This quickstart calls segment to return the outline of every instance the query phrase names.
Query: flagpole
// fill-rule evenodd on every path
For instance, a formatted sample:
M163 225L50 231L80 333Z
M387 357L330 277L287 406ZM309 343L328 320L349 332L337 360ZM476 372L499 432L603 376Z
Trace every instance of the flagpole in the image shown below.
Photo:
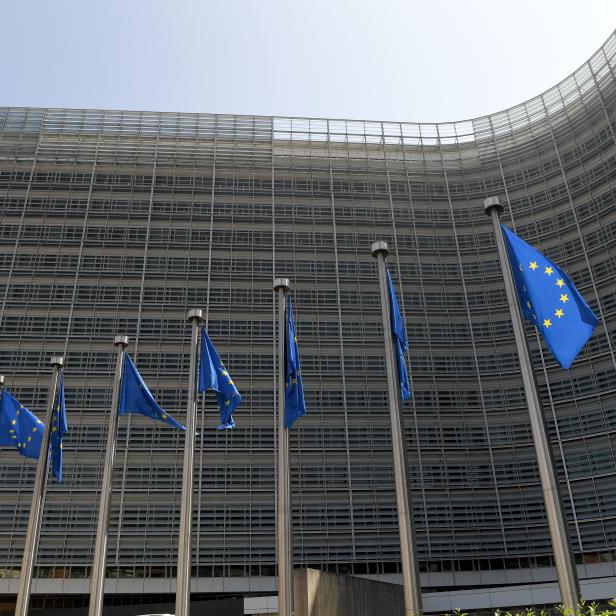
M510 311L516 345L519 357L523 382L530 418L531 427L548 521L562 603L565 608L577 609L581 596L577 571L570 542L566 520L546 424L541 408L536 381L516 292L500 220L500 213L504 210L498 197L491 197L484 200L484 210L492 220Z
M33 492L28 525L21 568L19 588L16 603L15 616L27 616L31 591L31 585L34 562L37 552L40 530L44 497L48 473L50 439L53 410L59 376L64 364L64 358L60 356L53 356L50 363L54 368L48 394L48 399L45 423L37 466L35 482Z
M399 404L400 392L393 342L390 312L390 303L385 260L390 251L385 241L376 241L371 246L372 256L377 260L379 283L384 331L389 406L391 419L392 439L400 544L405 607L405 616L417 616L423 613L421 587L413 520L411 493L408 482L406 455L402 430Z
M128 336L120 335L114 337L113 345L117 348L115 373L113 387L111 408L108 421L107 442L98 512L99 512L95 549L90 586L90 595L88 616L101 616L103 611L104 591L108 537L108 529L112 492L112 482L114 458L117 440L118 406L123 372L124 354L129 341Z
M293 606L293 564L291 499L289 463L289 434L284 422L286 385L285 380L285 373L286 361L285 354L286 326L286 295L290 290L290 282L288 278L274 278L274 289L278 297L278 360L277 393L278 427L278 488L277 511L278 605L279 616L290 616L294 615Z
M190 616L190 595L192 548L192 511L194 463L194 455L196 436L196 418L197 413L196 396L196 387L199 341L199 332L203 318L203 309L191 309L187 315L187 321L192 322L190 368L184 454L180 521L178 545L178 559L176 579L176 593L175 616Z

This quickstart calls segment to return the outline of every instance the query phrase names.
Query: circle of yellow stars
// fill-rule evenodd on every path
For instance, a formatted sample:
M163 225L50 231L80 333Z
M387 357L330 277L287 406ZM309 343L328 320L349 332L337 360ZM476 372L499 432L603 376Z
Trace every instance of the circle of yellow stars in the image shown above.
M554 317L560 319L565 316L564 310L560 307L555 309ZM553 266L546 266L544 269L544 275L551 276L555 273ZM561 293L559 300L564 306L569 300L568 293ZM543 320L543 326L547 329L553 326L552 318L547 318ZM528 266L533 272L539 268L539 267L536 261L531 261ZM557 278L555 283L561 290L565 283L562 278ZM530 310L532 304L528 300L526 304ZM523 266L520 265L520 270L523 270ZM536 315L532 316L536 319Z
M16 441L15 446L19 449L25 449L32 440L32 435L29 435L25 441L19 442L16 430L17 422L17 417L21 415L21 410L25 408L21 405L20 409L16 410L16 417L12 419L10 423L12 427L8 431L11 439ZM31 431L34 435L38 430L38 425L43 425L42 421L37 419L36 422L37 425L33 426Z

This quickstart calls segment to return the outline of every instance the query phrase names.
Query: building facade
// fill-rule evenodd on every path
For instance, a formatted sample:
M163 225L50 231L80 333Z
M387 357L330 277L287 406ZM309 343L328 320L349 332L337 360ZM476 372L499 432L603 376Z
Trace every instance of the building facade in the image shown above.
M38 591L83 597L90 572L114 364L113 336L127 333L130 352L159 402L180 421L185 415L190 328L184 317L190 308L204 308L208 330L244 398L236 414L237 430L217 433L217 410L210 394L200 402L196 464L193 567L200 593L275 593L274 276L288 276L292 282L308 412L291 433L295 565L395 580L399 572L399 550L377 275L369 244L383 238L393 251L388 261L409 333L413 398L403 411L424 590L439 591L554 580L550 543L523 389L491 225L481 205L486 197L498 194L507 206L502 220L567 271L602 322L570 371L560 369L528 328L543 407L549 425L573 546L583 579L616 578L616 40L614 34L590 60L564 81L532 100L493 115L447 125L292 118L59 109L0 108L0 341L6 385L31 411L44 413L52 354L64 353L70 433L65 440L65 483L48 487L37 565ZM139 416L120 419L108 561L109 592L160 596L171 591L175 573L183 435ZM16 590L34 476L34 464L7 449L0 451L0 592L7 596Z

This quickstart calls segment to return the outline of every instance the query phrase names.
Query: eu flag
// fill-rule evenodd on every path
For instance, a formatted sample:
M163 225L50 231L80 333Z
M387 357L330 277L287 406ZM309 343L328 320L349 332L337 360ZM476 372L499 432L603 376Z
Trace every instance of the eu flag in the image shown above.
M14 446L22 456L38 459L40 453L44 424L4 388L0 397L0 446Z
M390 306L390 314L392 333L395 344L398 378L402 400L406 401L410 399L411 395L410 385L408 377L404 355L408 349L408 344L405 326L399 307L393 283L389 272L387 272Z
M123 374L118 414L123 415L131 413L138 413L154 419L159 420L181 430L185 430L185 427L173 418L162 409L155 400L138 371L133 361L127 353L124 358Z
M241 401L241 396L229 374L225 368L205 329L201 328L201 341L198 392L204 392L208 389L213 389L216 393L217 402L220 410L221 425L217 426L219 430L230 429L236 427L232 414Z
M291 297L288 299L287 322L286 351L285 383L286 387L285 396L285 416L284 414L285 427L291 428L296 420L300 417L304 415L306 411L297 341Z
M62 482L62 441L63 437L68 431L64 391L64 377L63 372L61 372L53 408L52 413L50 442L51 444L51 452L52 474L57 478L58 482Z
M533 322L542 335L552 354L563 368L569 368L592 333L599 321L566 274L556 265L502 224L511 267L522 312L526 319Z

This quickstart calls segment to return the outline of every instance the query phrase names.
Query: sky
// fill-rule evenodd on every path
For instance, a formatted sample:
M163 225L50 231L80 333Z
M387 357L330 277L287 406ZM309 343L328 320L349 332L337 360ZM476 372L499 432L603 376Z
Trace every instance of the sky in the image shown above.
M95 108L318 117L421 122L459 121L498 111L533 97L572 73L596 51L616 27L616 0L85 0L0 0L0 106L19 106Z

